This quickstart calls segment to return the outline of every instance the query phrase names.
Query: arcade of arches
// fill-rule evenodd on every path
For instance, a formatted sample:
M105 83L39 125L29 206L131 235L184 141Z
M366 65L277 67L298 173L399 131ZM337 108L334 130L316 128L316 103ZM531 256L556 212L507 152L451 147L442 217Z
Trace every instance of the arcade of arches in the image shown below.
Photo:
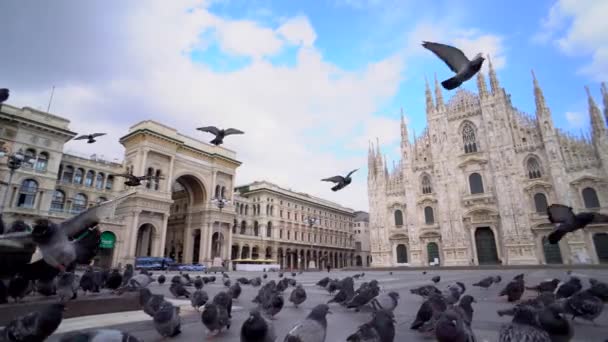
M339 268L357 266L357 262L355 257L355 253L347 251L341 252L334 250L326 250L322 248L310 248L279 246L279 247L251 245L246 244L233 244L231 252L232 259L270 259L275 260L280 264L282 269L300 269L304 270L309 268L310 261L314 261L316 268L324 269L328 265L332 268Z

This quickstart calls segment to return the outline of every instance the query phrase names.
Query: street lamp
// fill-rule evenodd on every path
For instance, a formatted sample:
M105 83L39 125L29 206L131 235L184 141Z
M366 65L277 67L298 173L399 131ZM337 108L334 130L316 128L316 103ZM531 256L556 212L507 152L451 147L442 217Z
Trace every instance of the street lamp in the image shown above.
M26 161L26 157L20 149L17 153L10 154L6 151L0 151L0 158L7 156L7 165L9 169L9 178L7 184L7 188L4 194L2 202L0 205L0 213L3 213L10 188L15 171L21 168L23 162Z
M306 219L306 221L308 224L311 231L314 225L315 224L319 222L319 219L315 217L308 216ZM309 260L309 263L308 268L310 269L314 269L316 268L316 264L314 258L311 259L313 260ZM310 245L311 249L313 249L313 239L310 239ZM309 232L310 235L313 232ZM311 252L311 257L312 255L312 251Z
M213 203L218 207L220 211L228 204L230 203L230 200L226 199L222 197L216 197L211 200L212 204Z

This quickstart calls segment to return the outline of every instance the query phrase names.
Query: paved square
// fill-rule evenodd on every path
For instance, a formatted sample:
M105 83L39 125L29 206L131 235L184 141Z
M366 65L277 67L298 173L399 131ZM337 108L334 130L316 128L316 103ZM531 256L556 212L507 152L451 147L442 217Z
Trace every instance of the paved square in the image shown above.
M515 274L525 273L526 285L531 286L546 278L552 277L567 279L566 270L547 269L545 270L503 270L499 271L477 270L453 270L430 271L424 276L421 271L394 271L390 276L388 271L365 271L364 279L355 281L355 288L364 281L377 279L380 283L382 290L394 290L400 293L401 300L395 312L397 323L395 341L426 341L430 340L409 328L422 301L420 297L410 294L409 289L425 284L431 283L430 278L435 275L441 275L441 282L437 285L441 290L451 281L462 281L467 287L466 293L474 296L478 303L474 303L473 329L479 341L496 341L501 324L511 321L508 317L498 317L496 310L510 307L505 298L497 296L500 291ZM152 319L140 312L114 314L65 321L58 332L48 340L57 341L62 332L94 326L110 327L130 332L145 341L160 341L161 337L154 329ZM309 298L297 309L287 301L292 288L285 291L285 305L274 321L278 341L282 341L285 335L295 323L304 318L315 305L326 302L331 298L325 290L315 286L316 281L329 274L326 272L308 272L296 276L296 280L304 285ZM345 341L346 337L355 331L357 326L369 320L370 316L369 308L357 313L336 304L330 304L333 315L328 315L328 327L327 342ZM240 328L250 309L256 307L251 301L259 289L242 285L243 291L239 299L234 302L232 325L231 330L223 332L213 340L217 341L240 341ZM182 325L182 333L171 340L178 341L199 341L205 339L207 332L200 319L200 314L193 310L188 301L180 300L175 302L185 305L181 309ZM608 336L608 315L605 311L597 320L595 327L592 323L578 320L574 323L575 335L572 341L604 341ZM608 270L578 270L573 273L581 278L586 289L589 276L608 283ZM501 283L486 290L470 285L488 275L501 275L503 279ZM218 272L216 284L207 284L204 289L211 297L225 288ZM151 286L152 292L164 294L168 298L172 298L166 282L162 287L155 283ZM251 278L262 274L255 272L231 272L230 277L234 280L241 276ZM332 272L328 275L334 278L340 278L358 273L357 272ZM278 273L269 273L269 279L278 279ZM535 296L532 291L526 291L524 298Z

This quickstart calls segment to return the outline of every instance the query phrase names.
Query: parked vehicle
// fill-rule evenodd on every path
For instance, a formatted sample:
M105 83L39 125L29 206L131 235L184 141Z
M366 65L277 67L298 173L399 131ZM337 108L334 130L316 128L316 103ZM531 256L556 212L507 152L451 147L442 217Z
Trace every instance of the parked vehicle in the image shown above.
M138 257L135 261L135 269L138 270L144 269L147 270L156 270L171 269L172 266L175 265L175 261L171 258L155 257Z
M183 265L178 265L177 268L180 271L199 272L203 272L208 268L204 265L196 264L185 264Z

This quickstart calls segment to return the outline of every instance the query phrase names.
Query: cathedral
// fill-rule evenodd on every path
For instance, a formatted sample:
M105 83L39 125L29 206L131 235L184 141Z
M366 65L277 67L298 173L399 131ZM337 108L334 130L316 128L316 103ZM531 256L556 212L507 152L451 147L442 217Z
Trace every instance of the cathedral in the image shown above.
M425 93L427 129L411 143L408 138L408 130L402 115L401 130L401 159L390 171L378 145L370 147L368 158L368 192L369 200L372 267L403 266L432 266L555 264L608 263L608 224L594 224L567 236L557 245L548 244L546 237L553 228L548 219L545 209L552 203L562 203L573 207L574 211L600 211L608 214L608 135L604 116L608 121L608 91L602 83L603 114L587 88L589 118L592 131L585 136L575 136L556 128L539 83L532 72L536 112L534 116L521 112L511 103L510 96L501 85L490 62L488 89L484 75L477 74L477 95L465 89L458 89L449 101L444 102L441 88L435 79L434 99L427 81Z

